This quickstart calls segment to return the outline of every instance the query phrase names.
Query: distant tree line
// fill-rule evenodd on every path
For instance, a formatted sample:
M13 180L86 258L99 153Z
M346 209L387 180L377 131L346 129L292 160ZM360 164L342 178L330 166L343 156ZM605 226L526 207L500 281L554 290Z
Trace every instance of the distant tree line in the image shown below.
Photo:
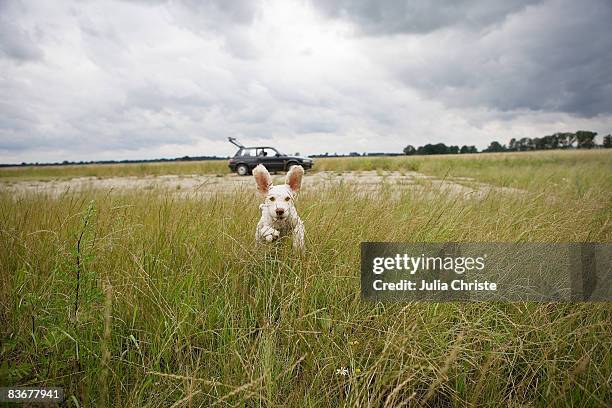
M139 163L169 162L178 161L194 161L217 160L228 159L228 157L208 156L185 156L181 157L168 159L167 158L149 159L125 160L108 160L86 161L71 161L65 160L61 162L45 163L38 163L40 162L30 163L22 162L20 166L47 166L70 165L108 164L116 164ZM13 164L0 164L0 167L11 167L16 166Z
M569 132L561 132L539 138L529 138L527 137L519 139L513 138L509 141L508 145L504 145L497 141L492 141L489 145L483 152L533 151L534 150L563 149L576 148L581 149L604 148L612 148L612 136L609 134L603 137L603 142L600 146L595 142L596 132L581 130L573 133ZM448 146L443 143L427 144L416 148L411 145L406 146L403 150L404 155L427 155L479 153L475 146L469 146L465 145L460 148L457 146Z
M329 158L352 157L361 157L370 156L368 157L377 156L402 156L402 153L392 152L365 152L361 153L357 152L351 152L348 154L338 154L337 152L333 153L326 152L322 154L314 154L308 155L308 157L315 158Z
M561 132L539 138L524 138L518 139L512 138L509 142L507 146L495 141L491 142L489 146L484 151L489 152L522 151L545 150L554 149L567 149L571 148L584 149L590 149L599 147L608 148L612 148L612 135L607 135L603 137L603 143L598 146L595 140L597 132L581 130L573 133L569 132Z
M427 144L423 146L415 147L411 145L406 146L403 150L404 155L426 155L449 154L457 154L474 153L478 153L477 149L474 145L470 146L464 145L460 148L454 145L448 146L443 143L439 143L435 144Z

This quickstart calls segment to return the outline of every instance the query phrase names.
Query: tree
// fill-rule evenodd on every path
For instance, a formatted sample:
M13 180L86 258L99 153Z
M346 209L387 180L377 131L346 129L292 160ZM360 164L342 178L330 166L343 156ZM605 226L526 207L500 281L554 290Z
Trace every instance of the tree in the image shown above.
M557 135L546 135L548 136L544 136L541 140L542 149L554 149L558 148L559 144L559 141Z
M406 155L412 155L416 154L417 151L414 146L410 145L408 145L403 149L403 153Z
M604 135L602 147L603 146L605 148L612 148L612 135L609 134L605 136Z
M524 151L533 150L534 148L533 140L530 138L522 138L517 142L517 150L522 151Z
M576 140L576 133L565 132L563 133L557 133L555 134L557 138L559 146L562 148L570 148Z
M469 147L467 145L463 145L460 150L460 154L465 154L469 152Z
M501 152L506 151L506 147L503 145L502 145L497 141L492 141L487 149L484 150L487 152Z
M448 153L453 154L458 154L459 152L459 147L457 146L449 146L448 151Z
M516 151L517 149L517 140L515 138L511 138L511 139L508 146L508 150L512 151Z
M534 149L537 150L543 150L544 148L544 142L542 138L539 138L537 137L532 139L533 141Z
M443 143L436 143L438 144L434 145L435 149L435 153L433 154L448 154L449 152L449 147L448 147Z
M442 154L446 154L449 152L449 148L443 143L438 143L434 145L430 144L426 144L426 145L418 148L417 151L421 150L422 154L429 155Z
M552 135L548 135L541 138L537 138L537 137L533 139L533 145L535 150L540 150L553 149L557 147L558 145L558 140L556 136Z
M589 149L595 147L595 144L594 139L597 134L596 132L586 131L581 131L576 131L577 148L582 148Z

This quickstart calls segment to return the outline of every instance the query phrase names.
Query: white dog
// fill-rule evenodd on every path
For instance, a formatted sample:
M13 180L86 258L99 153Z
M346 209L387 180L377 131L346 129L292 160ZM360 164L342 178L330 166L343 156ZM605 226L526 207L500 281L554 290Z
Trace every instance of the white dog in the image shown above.
M293 247L302 251L304 250L304 236L305 232L304 225L297 213L294 202L295 196L300 188L304 170L302 166L294 166L287 172L285 184L273 186L271 177L264 165L260 164L252 172L256 182L258 191L264 198L264 203L260 205L262 216L257 226L255 236L258 243L274 241L284 236L292 235L293 241Z

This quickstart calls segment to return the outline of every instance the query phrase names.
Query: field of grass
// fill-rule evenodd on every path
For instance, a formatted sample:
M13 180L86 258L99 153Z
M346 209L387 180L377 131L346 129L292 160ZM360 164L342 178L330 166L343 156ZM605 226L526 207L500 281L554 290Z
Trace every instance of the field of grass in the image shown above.
M477 180L499 186L522 188L538 191L554 186L556 190L560 189L569 191L582 192L594 186L604 187L612 193L612 150L564 151L541 151L533 152L419 156L344 158L317 159L315 166L317 171L352 171L375 170L398 171L415 171L440 177L471 177Z
M393 193L389 185L373 198L361 195L350 184L317 191L309 188L307 176L297 205L307 230L307 255L296 257L287 241L264 248L254 246L254 228L258 218L258 199L251 190L186 199L160 191L91 191L54 196L36 193L13 196L0 190L0 385L64 386L68 406L193 407L222 406L264 407L375 406L608 406L612 398L612 303L369 303L359 300L359 242L366 241L443 242L612 242L612 152L596 151L437 157L316 160L318 171L413 170L442 177L470 177L488 183L525 189L523 194L492 192L481 199L463 199L436 189ZM134 175L226 171L212 162L153 165L3 169L1 178L18 178ZM344 367L349 375L337 374Z
M540 190L551 185L556 185L560 188L581 191L592 185L606 186L608 190L612 190L612 150L558 150L551 151L424 156L323 158L316 158L313 172L326 171L337 172L360 171L415 171L440 177L472 177L484 182L507 187L530 188L534 190ZM224 175L230 173L226 159L194 162L171 162L128 164L44 166L24 166L0 168L0 182L34 179L38 180L83 177L94 177L105 178L109 177L208 174Z
M50 179L84 177L102 177L100 178L134 176L138 177L166 175L197 174L226 174L230 173L227 160L208 160L204 161L136 163L118 164L99 164L48 166L21 166L0 168L0 180L15 180L34 179L39 180Z

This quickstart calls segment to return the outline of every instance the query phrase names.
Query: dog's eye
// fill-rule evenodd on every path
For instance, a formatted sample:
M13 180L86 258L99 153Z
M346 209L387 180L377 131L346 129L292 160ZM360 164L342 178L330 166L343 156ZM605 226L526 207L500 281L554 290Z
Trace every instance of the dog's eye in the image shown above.
M275 201L275 197L269 197L269 199L271 202Z
M288 201L286 202L290 201L290 197L288 195L286 198L285 196L285 201Z

